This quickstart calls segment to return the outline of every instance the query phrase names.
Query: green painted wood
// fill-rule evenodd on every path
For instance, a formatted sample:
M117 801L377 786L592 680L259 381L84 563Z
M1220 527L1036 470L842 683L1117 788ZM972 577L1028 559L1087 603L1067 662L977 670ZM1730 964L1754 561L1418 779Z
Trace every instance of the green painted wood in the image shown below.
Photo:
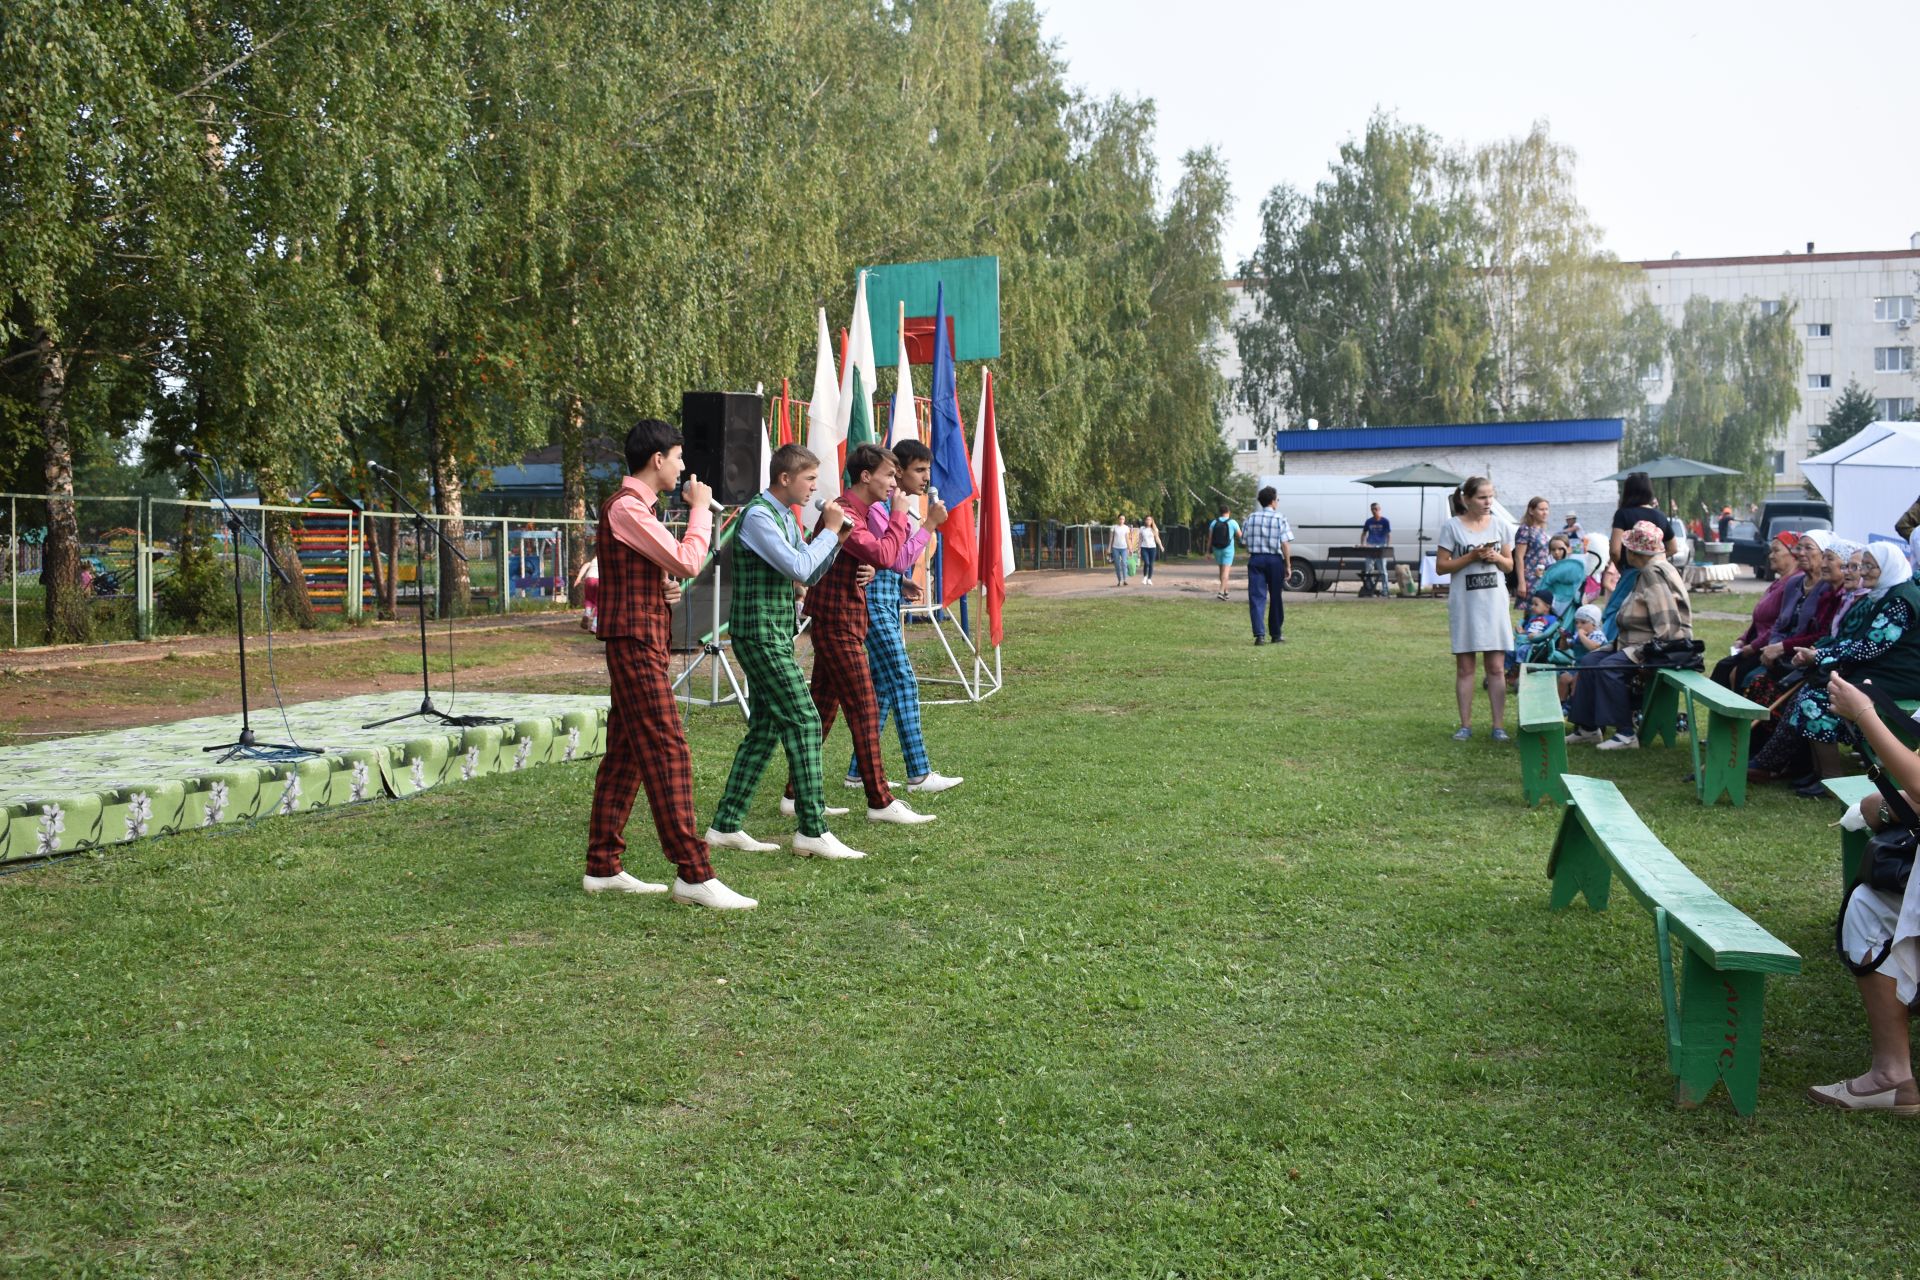
M1656 676L1645 694L1638 736L1643 744L1650 745L1664 741L1666 746L1678 745L1678 713L1679 687Z
M867 270L867 299L876 368L890 368L898 362L899 306L904 303L908 319L933 318L940 285L944 285L946 311L952 322L955 359L960 362L996 359L1001 355L1001 318L999 264L997 257L985 256L873 266Z
M1584 895L1593 911L1605 910L1610 894L1611 872L1608 864L1571 805L1564 809L1554 845L1550 853L1548 873L1553 882L1550 898L1550 909L1559 910L1571 905L1576 897Z
M1705 1102L1716 1083L1724 1083L1737 1114L1750 1117L1757 1108L1765 984L1765 973L1716 970L1690 949L1683 955L1680 1002L1680 1042L1675 1101L1688 1108Z
M1612 782L1568 774L1562 780L1569 798L1569 816L1580 824L1613 872L1617 873L1638 902L1650 911L1657 907L1667 910L1670 929L1716 968L1768 972L1799 972L1799 955L1715 893L1659 841Z
M1856 831L1841 830L1841 882L1843 886L1852 884L1857 874L1867 844L1872 833L1866 830ZM1877 789L1871 780L1863 775L1823 779L1823 787L1848 807L1867 797L1877 793Z
M1669 916L1663 908L1656 908L1653 913L1660 983L1667 1043L1669 1072L1678 1075L1681 1068L1683 1036L1672 957L1673 945L1669 927Z
M1657 677L1658 682L1686 692L1695 700L1736 719L1757 720L1765 718L1768 713L1767 708L1715 683L1705 674L1695 671L1661 670Z
M1564 737L1566 732L1558 694L1557 675L1552 669L1522 667L1519 683L1519 732L1515 743L1522 776L1524 801L1530 809L1546 797L1563 804L1566 796L1559 780L1568 768Z

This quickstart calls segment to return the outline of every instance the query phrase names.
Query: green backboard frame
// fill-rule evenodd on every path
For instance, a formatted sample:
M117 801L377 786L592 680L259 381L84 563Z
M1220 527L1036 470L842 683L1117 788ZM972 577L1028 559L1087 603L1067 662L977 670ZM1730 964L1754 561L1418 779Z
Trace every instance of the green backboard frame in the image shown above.
M937 287L944 285L946 311L952 326L955 360L962 361L994 360L1001 355L998 257L986 256L878 266L867 269L867 295L876 366L887 367L897 363L899 306L904 301L908 319L930 322L935 312Z

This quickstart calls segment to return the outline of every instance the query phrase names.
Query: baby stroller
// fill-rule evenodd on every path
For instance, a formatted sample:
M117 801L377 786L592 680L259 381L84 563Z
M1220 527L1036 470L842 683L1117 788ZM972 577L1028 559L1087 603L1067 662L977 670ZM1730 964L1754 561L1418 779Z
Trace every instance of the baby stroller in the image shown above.
M1520 664L1570 666L1576 658L1571 640L1574 628L1574 613L1583 602L1584 586L1587 579L1598 571L1598 558L1591 550L1570 555L1550 566L1535 584L1535 591L1548 591L1553 597L1554 625L1540 634L1530 636L1516 633L1512 664L1516 669Z

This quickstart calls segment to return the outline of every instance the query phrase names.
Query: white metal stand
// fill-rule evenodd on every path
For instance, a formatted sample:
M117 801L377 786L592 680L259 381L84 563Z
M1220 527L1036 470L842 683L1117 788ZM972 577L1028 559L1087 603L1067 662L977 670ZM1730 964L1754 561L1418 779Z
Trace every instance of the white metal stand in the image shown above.
M698 653L674 681L671 687L677 700L695 706L713 707L736 705L744 718L750 714L748 689L731 662L721 635L724 623L720 613L722 563L717 557L713 565L713 577L709 588L712 597L711 628ZM708 670L709 690L705 698L683 690L691 687L692 676L704 664ZM723 697L721 687L723 676L730 691ZM688 604L690 612L694 603L690 600Z
M930 602L903 606L903 624L918 617L930 622L945 654L952 674L927 675L920 678L921 685L958 685L963 696L921 699L923 705L950 705L981 702L1001 690L1003 683L1000 649L993 646L991 665L967 632L958 625L951 606L943 606ZM984 595L979 595L981 623L985 624ZM960 642L957 648L949 636L949 627Z

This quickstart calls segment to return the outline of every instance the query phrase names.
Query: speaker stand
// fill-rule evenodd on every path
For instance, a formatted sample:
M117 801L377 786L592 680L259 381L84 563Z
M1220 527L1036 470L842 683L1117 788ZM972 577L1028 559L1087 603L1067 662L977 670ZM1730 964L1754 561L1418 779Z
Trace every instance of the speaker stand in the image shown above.
M711 630L702 640L699 653L673 682L671 688L677 700L692 706L716 707L736 705L745 719L750 715L748 693L727 652L723 635L724 623L720 613L722 560L716 556L709 591L711 595ZM692 688L692 676L703 664L707 667L710 690L705 698L683 690ZM695 605L691 595L699 588L689 583L687 606L689 618ZM723 697L721 687L723 675L730 692Z

